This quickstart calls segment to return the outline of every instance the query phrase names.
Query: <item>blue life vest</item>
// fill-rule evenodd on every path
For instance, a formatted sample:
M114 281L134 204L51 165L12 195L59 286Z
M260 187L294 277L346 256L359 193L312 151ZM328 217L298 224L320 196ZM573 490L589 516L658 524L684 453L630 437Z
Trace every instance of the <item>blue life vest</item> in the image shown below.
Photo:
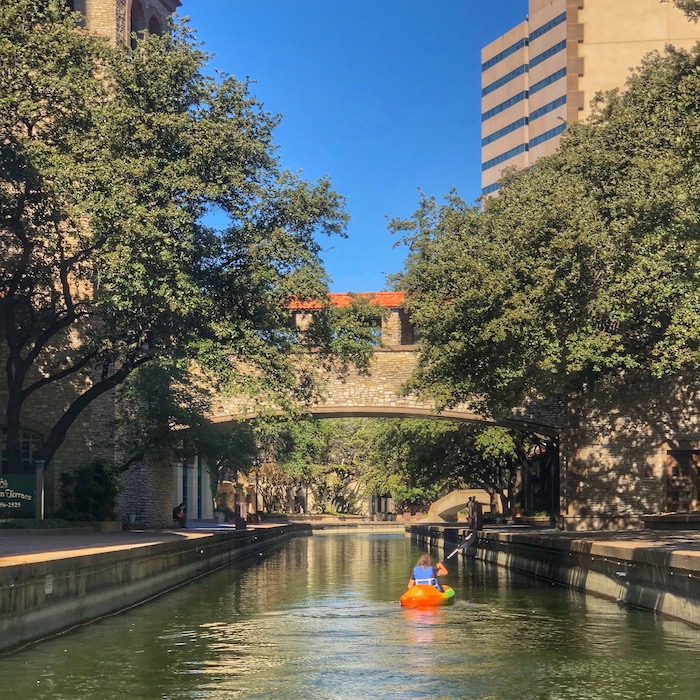
M435 567L431 566L424 569L422 566L415 566L413 570L412 576L416 583L417 584L426 584L438 587L438 582Z

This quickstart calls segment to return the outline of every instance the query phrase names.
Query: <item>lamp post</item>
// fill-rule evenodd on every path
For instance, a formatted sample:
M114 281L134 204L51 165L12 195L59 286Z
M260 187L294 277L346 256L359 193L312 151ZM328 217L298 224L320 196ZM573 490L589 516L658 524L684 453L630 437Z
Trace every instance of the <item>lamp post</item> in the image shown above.
M42 521L44 518L44 505L45 487L44 470L45 464L44 460L36 460L35 463L36 474L35 483L35 516L37 520Z

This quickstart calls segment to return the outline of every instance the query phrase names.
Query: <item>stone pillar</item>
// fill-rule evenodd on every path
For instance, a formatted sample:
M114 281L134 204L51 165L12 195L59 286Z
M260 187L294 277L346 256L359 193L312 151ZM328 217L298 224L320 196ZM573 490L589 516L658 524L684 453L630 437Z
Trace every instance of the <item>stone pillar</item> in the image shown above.
M173 484L173 467L167 458L152 459L133 465L123 474L122 488L117 507L118 516L134 528L145 529L159 529L172 527L172 509L179 501L174 501Z

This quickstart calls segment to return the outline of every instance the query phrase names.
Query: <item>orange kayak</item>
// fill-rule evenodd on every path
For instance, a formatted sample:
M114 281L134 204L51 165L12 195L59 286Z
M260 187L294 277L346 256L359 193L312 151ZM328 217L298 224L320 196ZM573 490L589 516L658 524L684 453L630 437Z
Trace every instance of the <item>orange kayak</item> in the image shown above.
M400 602L403 607L417 607L441 605L449 602L454 598L455 592L450 586L442 585L443 590L439 591L436 587L426 584L417 584L408 589L400 598Z

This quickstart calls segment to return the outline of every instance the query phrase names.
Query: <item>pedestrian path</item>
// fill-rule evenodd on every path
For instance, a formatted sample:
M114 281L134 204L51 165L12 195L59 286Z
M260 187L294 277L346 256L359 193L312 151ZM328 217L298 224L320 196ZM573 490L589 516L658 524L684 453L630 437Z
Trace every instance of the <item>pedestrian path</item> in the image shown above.
M110 532L87 532L82 530L71 533L63 530L57 535L48 530L23 531L0 528L0 567L26 563L54 560L99 553L131 549L162 543L207 537L213 532L236 531L232 524L189 523L187 529L159 530L133 530ZM643 549L687 552L689 556L700 556L700 530L684 530L664 531L642 530L615 532L564 532L553 529L530 528L521 526L486 527L485 532L520 533L549 540L576 541L587 542L601 546L613 546L623 549ZM277 522L248 525L251 530L284 527L287 523ZM454 524L464 530L464 523ZM441 527L450 527L450 524L442 523ZM339 521L334 527L343 526ZM295 524L301 524L300 520L294 520Z
M74 533L51 534L47 531L37 530L29 532L0 529L0 567L26 563L33 563L100 553L132 549L168 542L207 537L210 531L202 529L186 529L155 531L140 531L136 530L109 532L87 532L81 531Z

